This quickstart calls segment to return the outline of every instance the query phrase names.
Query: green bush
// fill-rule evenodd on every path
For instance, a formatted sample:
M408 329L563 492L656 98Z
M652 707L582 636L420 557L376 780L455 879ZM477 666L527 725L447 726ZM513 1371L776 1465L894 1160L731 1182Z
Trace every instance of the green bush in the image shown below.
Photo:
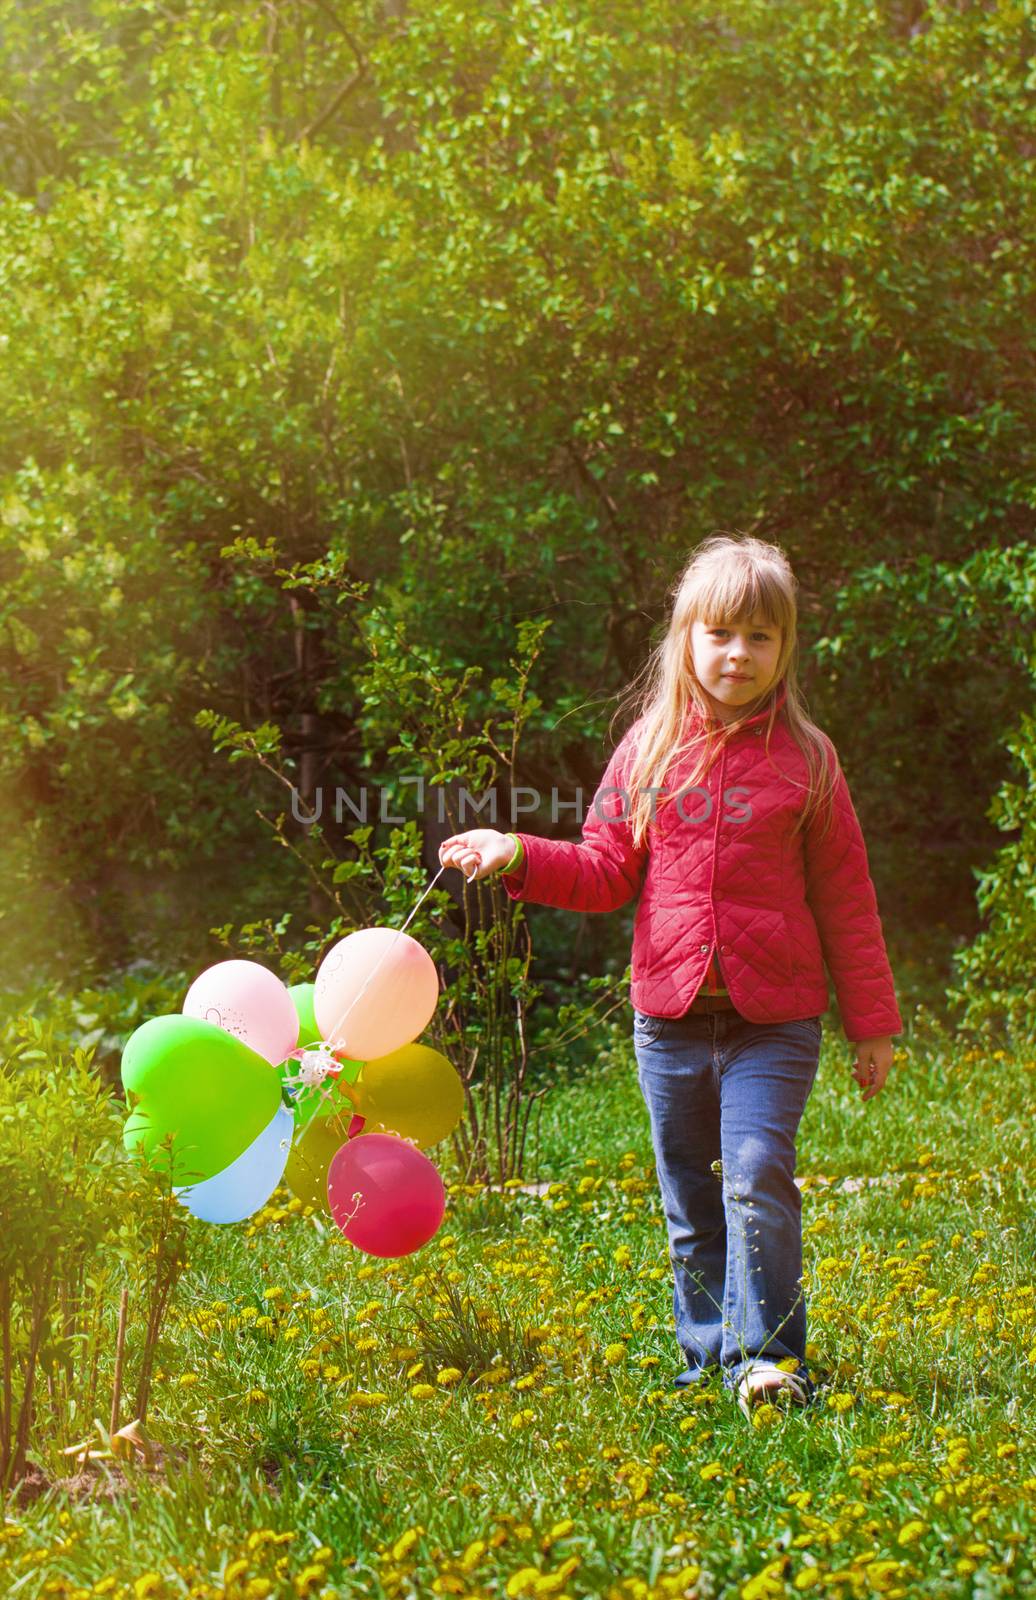
M144 1415L155 1353L171 1291L183 1267L188 1216L157 1175L129 1160L121 1146L124 1109L93 1071L91 1051L53 1052L44 1027L31 1021L23 1025L23 1040L4 1054L0 1078L0 1189L5 1221L0 1233L0 1346L4 1365L0 1420L0 1485L4 1490L23 1475L31 1459L44 1463L51 1452L92 1426L100 1408L107 1427L112 1399L102 1386L112 1380L117 1309L123 1288L129 1290L133 1320L124 1393L132 1394L133 1415Z
M1020 1048L1036 1046L1036 716L1023 712L1017 734L1006 742L1009 751L1024 770L1024 781L1003 783L994 798L987 815L1003 831L1018 831L1018 837L1002 847L991 867L978 872L978 904L988 924L971 945L954 956L961 982L947 993L952 1005L964 1008L960 1023Z

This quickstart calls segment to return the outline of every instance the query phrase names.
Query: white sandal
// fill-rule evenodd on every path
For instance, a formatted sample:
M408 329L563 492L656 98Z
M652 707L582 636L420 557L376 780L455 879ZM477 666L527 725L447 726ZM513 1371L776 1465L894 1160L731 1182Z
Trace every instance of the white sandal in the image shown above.
M801 1379L795 1374L785 1371L774 1363L761 1360L752 1363L741 1376L736 1390L739 1407L750 1421L753 1407L762 1403L770 1402L786 1392L794 1404L805 1405L808 1399L807 1391Z

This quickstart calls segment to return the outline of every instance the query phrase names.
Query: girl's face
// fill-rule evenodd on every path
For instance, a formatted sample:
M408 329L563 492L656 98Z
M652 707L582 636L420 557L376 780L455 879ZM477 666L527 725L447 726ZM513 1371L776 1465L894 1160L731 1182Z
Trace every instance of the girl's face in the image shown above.
M754 701L766 693L773 683L781 647L781 631L757 616L725 627L707 620L694 620L691 630L691 647L694 669L716 716L725 723L734 720Z

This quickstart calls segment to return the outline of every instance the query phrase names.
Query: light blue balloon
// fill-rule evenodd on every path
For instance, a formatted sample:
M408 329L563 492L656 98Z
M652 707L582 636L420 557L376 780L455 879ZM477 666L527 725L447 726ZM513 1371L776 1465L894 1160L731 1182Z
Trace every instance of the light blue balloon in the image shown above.
M281 1105L268 1125L240 1156L222 1171L200 1183L175 1189L180 1202L199 1220L220 1224L233 1223L246 1219L263 1206L277 1187L285 1170L294 1131L294 1115Z

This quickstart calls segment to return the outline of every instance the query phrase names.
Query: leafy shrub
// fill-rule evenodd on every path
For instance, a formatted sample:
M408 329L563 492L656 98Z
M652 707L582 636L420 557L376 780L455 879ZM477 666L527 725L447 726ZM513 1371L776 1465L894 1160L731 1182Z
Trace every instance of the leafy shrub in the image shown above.
M947 990L950 1002L963 1008L961 1026L997 1035L1006 1029L1006 1042L1023 1049L1036 1044L1036 829L1036 716L1025 712L1015 735L1006 740L1007 748L1025 770L1024 782L1005 781L994 797L987 816L1003 831L1018 830L1018 837L1002 847L991 867L976 873L978 906L989 922L971 945L953 956L962 980L959 987Z
M188 1217L157 1175L127 1158L122 1146L123 1108L92 1069L92 1053L78 1048L68 1054L50 1051L45 1027L33 1021L23 1024L24 1039L5 1054L0 1069L0 1187L5 1223L0 1232L0 1343L3 1366L2 1408L0 1412L0 1484L5 1488L25 1474L31 1445L44 1452L73 1430L90 1429L114 1355L116 1312L122 1290L128 1287L133 1318L127 1352L136 1377L134 1415L144 1416L153 1361L169 1297L182 1269Z

